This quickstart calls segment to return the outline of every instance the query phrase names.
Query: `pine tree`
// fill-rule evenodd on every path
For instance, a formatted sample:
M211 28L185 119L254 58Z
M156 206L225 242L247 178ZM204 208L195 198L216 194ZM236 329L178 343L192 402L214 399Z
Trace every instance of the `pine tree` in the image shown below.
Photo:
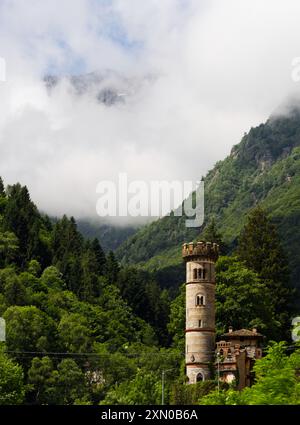
M2 178L0 176L0 213L2 216L5 210L7 201L6 196L5 190Z
M289 284L290 275L289 274L288 263L282 248L276 227L271 222L262 208L258 206L249 214L248 221L243 229L239 238L237 252L239 257L245 264L249 268L255 271L261 280L271 291L273 295L274 307L276 314L276 318L282 325L282 329L288 329L288 324L291 296L293 292Z
M0 197L4 197L5 195L5 190L2 177L0 175Z
M20 254L18 260L19 265L24 266L30 258L30 254L28 249L31 244L33 235L35 236L32 231L33 228L39 219L39 214L36 207L30 198L28 190L26 186L22 187L20 184L16 184L8 187L8 196L5 210L3 223L4 229L13 232L17 237L19 241Z
M110 284L114 283L115 284L117 280L120 268L118 263L113 252L111 250L108 254L107 258L106 267L106 275L107 279Z
M63 275L64 279L67 283L68 289L74 291L78 296L82 291L82 271L81 258L83 251L83 236L78 232L75 219L72 216L69 220L64 214L63 218L56 223L53 230L52 242L53 256L53 262Z
M91 243L91 248L95 255L96 260L96 264L97 274L99 275L103 275L105 274L106 260L105 254L97 238L95 238Z
M97 260L96 254L94 250L90 241L86 241L85 248L82 257L81 263L82 269L82 280L80 298L86 301L93 301L93 298L99 296L101 291L101 285L99 277L99 266Z
M74 217L71 217L69 223L69 235L68 233L70 247L74 255L80 255L82 251L83 242L83 238L77 228L77 224Z

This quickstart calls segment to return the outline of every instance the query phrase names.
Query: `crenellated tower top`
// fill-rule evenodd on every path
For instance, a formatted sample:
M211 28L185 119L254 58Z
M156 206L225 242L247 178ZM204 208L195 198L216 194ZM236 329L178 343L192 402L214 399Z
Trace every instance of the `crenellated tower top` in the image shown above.
M219 245L215 243L199 241L194 243L195 242L187 243L183 244L182 249L182 256L185 261L193 261L193 259L200 259L198 258L210 260L214 262L218 259L219 253Z

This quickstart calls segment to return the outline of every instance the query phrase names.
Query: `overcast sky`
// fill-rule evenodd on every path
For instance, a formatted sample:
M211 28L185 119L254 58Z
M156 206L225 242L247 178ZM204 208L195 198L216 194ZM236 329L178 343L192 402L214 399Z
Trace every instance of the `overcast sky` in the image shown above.
M299 92L300 83L291 79L293 57L300 57L300 2L296 0L111 0L0 0L0 56L6 60L6 82L0 82L0 174L8 185L18 181L27 185L38 207L52 215L71 214L77 217L96 217L97 182L116 178L118 172L127 172L129 180L199 180L215 163L228 155L232 146L239 142L244 132L266 120L275 108L290 95ZM111 70L121 76L125 101L109 107L98 103L91 91L80 97L63 81L50 95L41 79L47 74L63 76Z

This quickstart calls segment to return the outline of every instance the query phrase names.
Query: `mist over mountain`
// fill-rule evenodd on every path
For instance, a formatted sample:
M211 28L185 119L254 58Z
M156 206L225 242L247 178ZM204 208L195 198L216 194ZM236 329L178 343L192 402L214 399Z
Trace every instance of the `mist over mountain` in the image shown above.
M0 143L1 147L0 168L4 181L12 184L19 181L28 186L33 200L51 216L73 215L79 218L96 219L97 183L103 180L116 180L119 172L126 172L130 181L175 180L196 180L210 169L218 159L227 155L233 143L239 140L244 132L266 120L272 108L290 93L299 92L299 85L292 77L292 61L299 53L299 2L252 1L245 4L232 0L227 2L171 1L98 2L87 0L66 0L62 4L55 0L46 4L29 0L23 3L12 1L3 3L0 16L0 55L7 63L6 81L0 84Z
M154 76L147 76L143 77L139 76L131 77L127 77L113 70L104 70L102 71L96 71L84 74L60 76L56 75L46 75L43 79L50 95L60 84L66 83L69 85L69 89L74 92L77 96L89 95L99 102L107 106L110 106L126 102L131 97L135 95L141 89L142 85L154 79Z
M78 229L85 238L90 239L96 238L101 240L101 245L104 251L107 252L116 250L123 242L131 236L138 231L139 227L132 227L128 226L122 227L118 226L114 226L107 224L101 224L101 222L96 223L96 222L81 219L77 221Z
M272 220L278 227L282 242L288 256L293 286L300 287L300 253L298 248L300 243L300 121L299 104L294 102L284 111L280 107L265 123L253 128L243 136L241 142L233 147L229 156L218 162L207 174L204 179L205 187L205 221L202 228L185 228L185 217L165 217L143 228L123 243L117 251L119 259L124 263L139 263L144 268L156 272L162 282L167 285L182 283L181 262L181 243L199 239L213 216L226 244L228 252L232 252L236 245L238 235L246 221L247 213L258 204L265 208Z

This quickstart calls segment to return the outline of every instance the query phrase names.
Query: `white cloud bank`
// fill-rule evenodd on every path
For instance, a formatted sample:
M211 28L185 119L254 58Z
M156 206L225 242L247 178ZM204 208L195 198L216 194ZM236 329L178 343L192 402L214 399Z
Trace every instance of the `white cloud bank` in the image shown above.
M7 183L19 182L27 184L34 200L40 208L52 215L70 214L80 217L95 217L97 195L95 191L99 180L116 179L118 172L127 172L129 179L149 180L197 180L211 168L217 160L223 159L249 128L262 122L288 95L298 93L300 85L291 79L293 57L300 56L300 2L296 0L218 0L112 0L2 0L0 7L0 56L6 59L6 82L0 82L0 173ZM49 95L41 78L48 73L63 75L111 69L128 80L126 101L109 107L98 103L92 93L78 97L66 82L61 83Z

